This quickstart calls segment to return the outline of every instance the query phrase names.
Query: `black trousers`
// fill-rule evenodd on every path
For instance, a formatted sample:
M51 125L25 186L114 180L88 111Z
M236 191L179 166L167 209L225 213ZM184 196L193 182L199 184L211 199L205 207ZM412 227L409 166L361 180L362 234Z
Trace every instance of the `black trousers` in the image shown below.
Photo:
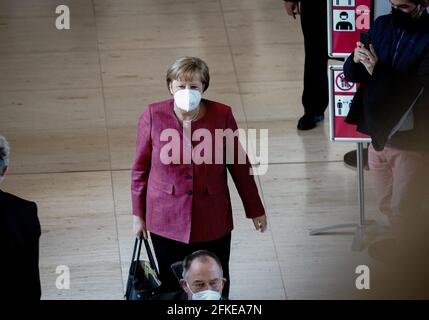
M160 289L161 293L173 292L181 289L179 284L170 267L174 263L178 261L182 261L186 256L198 250L205 250L213 252L217 255L221 262L223 270L223 274L227 281L222 292L223 297L228 298L230 285L229 270L229 265L231 241L231 233L228 234L219 239L205 242L199 242L187 244L173 240L151 233L151 238L158 264L162 284Z
M305 56L304 79L304 88L302 98L302 102L305 114L312 115L319 115L324 113L328 105L329 99L327 69L328 56L327 49L327 4L326 0L301 0L301 25L304 38Z

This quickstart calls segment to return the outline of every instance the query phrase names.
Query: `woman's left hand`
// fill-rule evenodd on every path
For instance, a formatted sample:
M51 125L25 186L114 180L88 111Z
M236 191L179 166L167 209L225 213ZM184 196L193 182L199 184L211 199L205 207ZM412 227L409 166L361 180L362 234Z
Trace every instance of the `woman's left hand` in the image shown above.
M266 231L267 227L267 219L266 215L263 215L252 219L254 224L257 231L261 231L262 232Z

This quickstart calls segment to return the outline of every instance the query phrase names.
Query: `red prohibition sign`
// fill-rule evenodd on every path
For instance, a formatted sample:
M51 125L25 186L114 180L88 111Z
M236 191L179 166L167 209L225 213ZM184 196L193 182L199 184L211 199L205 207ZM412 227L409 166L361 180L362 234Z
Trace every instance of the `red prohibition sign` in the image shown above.
M338 74L336 78L336 85L339 90L344 91L349 91L353 89L354 85L353 83L349 83L348 81L344 79L344 73L342 72Z

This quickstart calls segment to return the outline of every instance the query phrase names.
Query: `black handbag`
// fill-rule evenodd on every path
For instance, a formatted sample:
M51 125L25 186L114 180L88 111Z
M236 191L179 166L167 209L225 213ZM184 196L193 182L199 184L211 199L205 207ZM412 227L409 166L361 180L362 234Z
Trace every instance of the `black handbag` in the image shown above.
M153 255L148 242L146 239L138 239L136 238L130 267L125 296L126 300L147 300L158 293L158 290L161 284L159 277L159 273L157 269ZM140 260L141 247L144 240L146 250L149 261Z

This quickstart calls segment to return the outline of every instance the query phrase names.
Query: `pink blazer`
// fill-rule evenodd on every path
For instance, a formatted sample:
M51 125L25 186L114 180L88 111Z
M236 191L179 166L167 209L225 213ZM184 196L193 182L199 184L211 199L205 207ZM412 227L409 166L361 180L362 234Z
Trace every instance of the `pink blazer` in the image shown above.
M169 141L161 141L161 132L165 129L176 129L180 134L180 157L183 157L182 149L184 141L181 125L175 116L173 108L174 101L170 99L148 105L140 117L137 130L136 156L132 169L132 177L131 186L133 215L144 217L149 231L158 235L174 240L186 243L215 240L231 232L233 228L232 210L227 180L227 170L230 172L244 206L247 218L254 218L265 214L264 208L260 199L254 177L249 174L250 164L246 155L246 163L223 164L197 164L193 163L165 164L161 161L162 157L161 150ZM215 129L228 129L237 130L237 125L230 107L213 101L203 100L207 107L207 112L204 117L192 123L192 132L200 128L208 129L215 138ZM198 145L199 141L192 141L193 150ZM213 137L212 155L214 160L214 141ZM235 148L238 148L238 139L235 139ZM189 143L185 140L185 146L190 147Z

